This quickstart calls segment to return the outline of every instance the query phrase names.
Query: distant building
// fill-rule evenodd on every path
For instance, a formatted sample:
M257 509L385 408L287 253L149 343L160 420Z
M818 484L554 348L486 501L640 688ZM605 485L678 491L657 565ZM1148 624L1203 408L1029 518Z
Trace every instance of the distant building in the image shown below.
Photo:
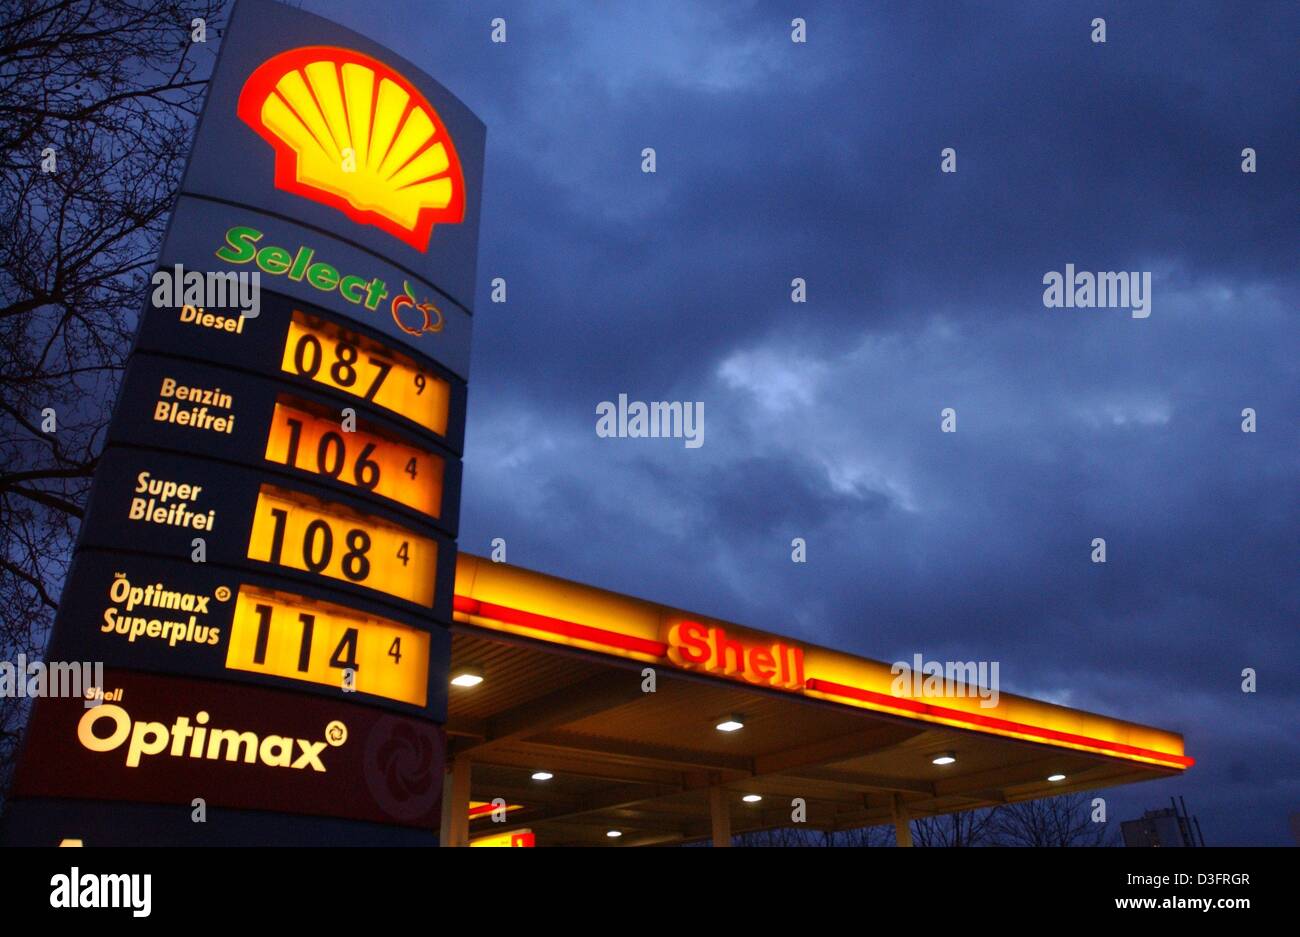
M1197 818L1187 815L1185 804L1181 806L1171 798L1171 807L1146 811L1141 818L1121 822L1122 836L1126 847L1186 847L1205 846Z

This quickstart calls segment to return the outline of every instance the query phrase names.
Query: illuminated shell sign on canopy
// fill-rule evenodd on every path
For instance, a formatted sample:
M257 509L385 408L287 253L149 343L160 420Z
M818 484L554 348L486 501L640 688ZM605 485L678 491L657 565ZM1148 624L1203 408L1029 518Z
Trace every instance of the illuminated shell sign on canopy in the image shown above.
M421 251L426 251L434 223L459 223L463 220L465 199L463 173L453 143L436 110L412 84L388 66L359 52L331 46L308 46L277 54L254 70L242 88L237 107L238 116L272 146L275 152L275 183L278 188L338 209L357 223L376 226Z

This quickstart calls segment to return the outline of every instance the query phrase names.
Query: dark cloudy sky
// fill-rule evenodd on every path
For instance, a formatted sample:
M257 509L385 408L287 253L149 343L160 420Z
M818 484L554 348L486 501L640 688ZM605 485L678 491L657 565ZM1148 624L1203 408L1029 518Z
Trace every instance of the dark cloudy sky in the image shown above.
M1211 843L1288 843L1287 814L1300 808L1297 369L1297 8L1294 4L818 3L452 3L309 0L302 5L374 37L436 75L486 121L489 135L463 501L462 548L485 554L493 537L506 538L510 562L876 657L1000 660L1003 688L1180 731L1198 764L1185 777L1110 792L1111 817L1128 818L1182 793ZM1070 262L1079 269L1151 271L1154 295L1148 320L1117 309L1044 309L1042 276ZM618 397L704 402L705 443L597 438L595 405ZM488 303L488 281L507 278L509 303ZM789 41L792 16L808 20L808 44ZM489 42L491 17L507 19L508 43ZM809 302L790 302L791 278L807 278ZM790 562L791 538L807 539L808 564ZM956 148L958 173L939 173L942 148ZM1241 670L1257 668L1259 693L1242 694ZM1107 19L1107 43L1089 41L1092 17ZM958 433L940 433L942 408L957 410ZM1090 562L1092 538L1107 539L1108 563ZM1239 171L1245 146L1258 151L1258 174ZM658 173L639 171L645 146L657 149ZM1258 411L1258 433L1240 431L1244 407Z

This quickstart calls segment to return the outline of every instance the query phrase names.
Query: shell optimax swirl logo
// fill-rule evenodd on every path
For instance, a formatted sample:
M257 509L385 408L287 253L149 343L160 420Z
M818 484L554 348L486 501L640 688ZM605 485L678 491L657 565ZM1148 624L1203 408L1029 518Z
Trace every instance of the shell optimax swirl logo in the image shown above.
M464 216L464 178L455 147L436 110L412 84L390 67L362 53L338 47L310 46L279 53L255 69L242 86L236 114L273 147L275 154L275 187L340 210L356 223L378 227L418 250L426 251L434 224L460 223Z
M410 721L384 716L372 727L367 740L364 759L366 784L376 803L394 819L411 820L425 815L434 808L441 796L445 766L445 743L440 736L440 729L432 725L415 727Z

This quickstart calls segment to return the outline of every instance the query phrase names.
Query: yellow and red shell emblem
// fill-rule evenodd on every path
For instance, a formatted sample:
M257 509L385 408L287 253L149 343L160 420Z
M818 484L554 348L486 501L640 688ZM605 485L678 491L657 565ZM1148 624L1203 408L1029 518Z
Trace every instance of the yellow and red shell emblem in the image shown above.
M312 46L285 51L264 62L248 77L240 93L236 114L275 149L275 187L340 210L356 223L375 226L424 252L435 223L459 223L464 217L464 182L460 162L449 134L434 108L410 82L386 65L359 52L336 47Z

